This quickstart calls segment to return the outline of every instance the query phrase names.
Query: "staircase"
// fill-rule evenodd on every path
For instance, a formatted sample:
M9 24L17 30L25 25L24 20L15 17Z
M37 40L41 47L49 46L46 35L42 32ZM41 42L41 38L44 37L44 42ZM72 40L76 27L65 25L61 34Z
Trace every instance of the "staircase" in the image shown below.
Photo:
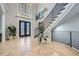
M45 26L45 30L47 29L51 29L50 30L54 28L61 20L65 17L75 4L67 3L57 3L50 13L43 22L44 22Z
M71 10L74 6L76 4L70 3L56 3L55 5L47 17L42 21L44 24L45 29L44 34L46 37L47 35L50 42L51 40L51 30L56 27L57 24L62 20L63 20L63 19Z
M57 3L50 13L49 14L45 19L45 20L41 22L44 22L45 27L45 31L44 32L45 36L48 36L49 41L51 42L51 30L55 28L58 23L62 20L63 20L63 19L71 10L74 6L76 4L70 3Z

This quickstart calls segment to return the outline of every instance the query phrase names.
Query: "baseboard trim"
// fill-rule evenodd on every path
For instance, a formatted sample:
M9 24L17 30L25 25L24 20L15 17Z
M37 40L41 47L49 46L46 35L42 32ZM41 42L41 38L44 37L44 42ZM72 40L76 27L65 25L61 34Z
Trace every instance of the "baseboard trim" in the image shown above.
M79 50L73 47L70 47L77 51L79 52Z
M73 49L79 52L79 50L73 47L70 47ZM71 46L61 43L60 44L64 45L68 47L69 47ZM57 41L53 41L55 42ZM58 43L60 42L57 42Z

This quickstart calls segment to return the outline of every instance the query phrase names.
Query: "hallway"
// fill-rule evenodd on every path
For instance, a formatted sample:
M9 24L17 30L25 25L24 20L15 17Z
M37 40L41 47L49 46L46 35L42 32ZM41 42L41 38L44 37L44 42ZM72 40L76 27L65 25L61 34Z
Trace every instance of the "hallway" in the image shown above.
M78 55L79 57L79 52L71 48L70 47L60 43L54 42L50 43L48 42L44 42L40 44L39 44L38 40L34 39L32 41L30 37L26 38L21 38L18 40L15 39L11 40L7 40L5 44L1 44L0 42L0 56L28 56L26 55L31 56L73 56L71 55L76 56Z

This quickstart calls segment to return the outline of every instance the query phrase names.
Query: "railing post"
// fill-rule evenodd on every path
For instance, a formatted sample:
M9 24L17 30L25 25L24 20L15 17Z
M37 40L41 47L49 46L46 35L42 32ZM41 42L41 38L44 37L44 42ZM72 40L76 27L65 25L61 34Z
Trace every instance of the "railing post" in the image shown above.
M72 47L72 32L70 32L70 47Z

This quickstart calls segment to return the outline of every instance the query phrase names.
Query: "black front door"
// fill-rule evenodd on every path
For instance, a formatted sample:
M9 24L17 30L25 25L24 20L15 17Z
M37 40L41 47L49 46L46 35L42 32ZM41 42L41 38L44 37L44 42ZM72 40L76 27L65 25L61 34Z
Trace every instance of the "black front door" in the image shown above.
M19 21L19 36L22 37L30 36L31 34L31 23L27 21Z

